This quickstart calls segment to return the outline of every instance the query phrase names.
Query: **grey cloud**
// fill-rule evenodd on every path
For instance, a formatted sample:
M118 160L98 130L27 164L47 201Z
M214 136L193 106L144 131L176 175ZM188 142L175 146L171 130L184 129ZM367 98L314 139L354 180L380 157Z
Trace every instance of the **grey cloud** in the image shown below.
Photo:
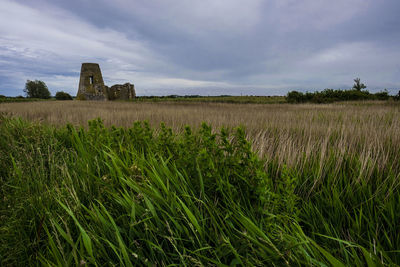
M400 87L398 58L400 50L397 46L400 36L397 26L400 22L396 13L400 8L400 3L395 0L374 1L370 0L304 1L283 0L255 1L229 0L184 1L180 0L163 1L159 0L73 1L24 1L12 2L5 0L0 12L9 23L6 28L0 17L0 54L0 94L6 82L8 87L22 75L8 75L4 70L30 76L42 77L50 81L56 89L61 87L63 82L73 93L77 71L82 61L96 61L101 64L105 80L110 82L129 81L135 82L139 95L142 87L142 94L168 94L194 92L198 87L203 92L220 92L224 94L237 94L242 91L254 94L283 94L292 89L323 89L327 87L342 88L351 86L353 77L361 76L373 90L385 87ZM25 17L22 21L17 17Z

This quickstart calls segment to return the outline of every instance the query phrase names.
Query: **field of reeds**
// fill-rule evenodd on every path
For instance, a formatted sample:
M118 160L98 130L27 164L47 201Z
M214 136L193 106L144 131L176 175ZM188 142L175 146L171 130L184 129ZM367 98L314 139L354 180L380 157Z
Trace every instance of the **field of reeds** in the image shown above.
M348 102L333 104L245 104L166 102L159 103L49 101L41 102L0 104L0 195L1 199L0 222L0 262L6 266L38 263L49 265L218 265L266 265L371 266L400 265L400 105L395 102Z

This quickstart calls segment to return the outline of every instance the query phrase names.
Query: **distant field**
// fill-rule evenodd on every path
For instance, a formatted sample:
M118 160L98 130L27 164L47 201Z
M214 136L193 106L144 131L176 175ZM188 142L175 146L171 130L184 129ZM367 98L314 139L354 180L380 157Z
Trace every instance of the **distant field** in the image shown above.
M283 103L287 102L284 96L177 96L171 95L173 96L139 96L132 101L137 102L200 102L223 103L257 103L262 104ZM33 98L15 97L0 97L0 103L23 102L44 101L46 100ZM56 100L53 98L49 99L46 101Z
M148 102L160 102L164 101L185 102L201 102L224 103L256 103L261 104L282 103L286 102L285 96L166 96L160 97L144 96L140 97L140 96L133 101Z
M41 243L32 243L29 251L6 244L0 245L0 252L7 252L7 264L27 253L39 253L44 264L68 260L77 264L81 258L94 264L109 262L124 264L139 253L139 263L220 264L264 265L272 262L278 265L343 265L400 264L400 105L395 102L347 102L332 104L256 104L188 102L104 102L47 101L24 103L4 103L0 105L0 112L7 116L0 124L0 171L4 204L19 210L3 212L4 222L0 226L9 242L20 242L12 236L28 230L19 229L24 223L34 237L44 224ZM254 155L249 152L241 132L227 134L220 132L221 126L231 129L243 125ZM38 214L49 214L26 223L17 214ZM48 204L40 202L41 190L46 191ZM60 240L43 239L51 233ZM149 127L133 123L147 120ZM88 126L87 122L100 117L103 122L94 121ZM136 222L145 231L135 231ZM84 127L76 130L65 123ZM43 212L57 209L57 215ZM30 199L24 200L26 193L33 194ZM19 240L28 240L32 237L28 234ZM200 126L203 121L212 127ZM7 117L21 117L23 121Z
M37 98L33 98L15 97L0 97L0 104L3 103L23 102L27 102L42 101L50 101L55 99L50 99L46 100Z

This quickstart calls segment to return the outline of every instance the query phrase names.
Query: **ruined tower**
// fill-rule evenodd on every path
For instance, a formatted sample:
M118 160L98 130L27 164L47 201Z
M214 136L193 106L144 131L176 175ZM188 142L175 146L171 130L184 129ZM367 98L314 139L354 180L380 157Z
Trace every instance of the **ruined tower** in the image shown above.
M107 94L106 90L99 65L100 64L94 63L82 63L79 86L77 95L77 99L84 100L107 100Z
M77 100L127 100L132 99L136 97L134 85L129 83L126 83L122 85L118 84L114 85L110 87L104 85L104 83L99 65L100 64L94 63L82 63L79 86L77 96Z

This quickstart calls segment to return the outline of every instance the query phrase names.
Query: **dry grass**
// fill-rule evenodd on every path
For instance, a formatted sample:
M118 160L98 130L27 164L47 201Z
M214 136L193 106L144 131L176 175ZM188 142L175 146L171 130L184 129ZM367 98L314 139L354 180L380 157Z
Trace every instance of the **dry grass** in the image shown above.
M233 127L244 125L249 136L253 141L254 147L260 155L275 161L280 165L284 164L302 170L310 159L319 160L321 176L324 172L324 164L329 156L337 160L335 172L339 172L344 155L353 155L359 157L363 165L361 169L360 177L369 178L374 167L381 169L389 169L400 172L400 165L388 166L389 162L400 162L399 154L392 151L400 151L400 105L384 102L366 102L331 104L304 104L300 105L284 104L247 104L163 102L155 103L107 102L52 101L51 102L10 103L0 104L0 112L5 112L28 119L56 125L61 125L67 122L79 125L86 125L88 120L100 117L106 126L114 125L119 126L131 126L134 121L141 120L147 120L153 125L159 125L162 121L177 131L181 131L184 125L190 125L197 128L202 122L210 123L216 130L222 126Z

